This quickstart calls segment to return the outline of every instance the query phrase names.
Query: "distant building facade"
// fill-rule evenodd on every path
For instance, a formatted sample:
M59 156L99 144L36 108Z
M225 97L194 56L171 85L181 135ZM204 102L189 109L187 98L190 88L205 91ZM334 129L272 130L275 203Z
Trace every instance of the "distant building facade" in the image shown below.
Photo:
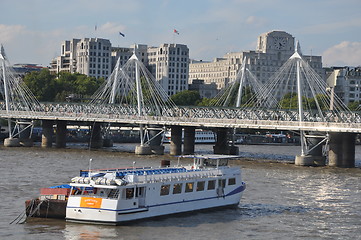
M189 83L188 90L197 91L199 92L201 98L214 98L218 93L217 85L214 83L205 84L204 81L205 80L194 79L190 85Z
M83 74L93 77L100 78L100 77L107 78L110 74L112 70L112 61L111 50L112 50L110 41L108 39L94 38L85 38L83 39L77 39L67 40L62 43L60 56L52 60L51 65L51 71L54 73L58 73L64 71L68 72L73 73L77 72Z
M270 78L292 55L295 51L295 40L292 35L283 31L272 31L259 35L257 42L257 47L255 51L247 51L231 53L228 53L221 58L216 58L213 62L195 61L191 61L189 68L189 81L191 82L195 79L199 79L204 80L205 83L216 83L218 89L224 88L229 82L234 81L241 67L244 57L246 57L247 65L249 69L257 78L263 84L267 82ZM324 70L322 67L322 56L308 56L302 55L303 59L307 61L310 65L321 77L325 76Z
M328 76L327 81L328 85L343 102L347 105L353 102L361 102L361 67L334 67L326 70Z
M124 65L133 54L135 52L139 60L145 65L168 94L172 95L178 92L188 89L189 57L189 50L187 46L182 44L162 44L158 47L149 47L143 44L134 44L128 48L124 47L111 47L110 41L106 39L94 38L85 38L83 39L73 39L62 43L60 56L52 60L51 65L51 72L56 73L63 71L73 73L78 72L90 76L107 78L111 73L118 59L120 60L120 64Z
M36 72L40 71L46 67L43 67L36 64L15 64L11 67L13 67L14 71L23 77L26 74L30 72Z
M187 46L182 44L163 44L158 47L148 47L148 64L150 71L155 77L155 78L169 95L172 95L176 93L181 91L188 90L188 84L189 62L189 50Z

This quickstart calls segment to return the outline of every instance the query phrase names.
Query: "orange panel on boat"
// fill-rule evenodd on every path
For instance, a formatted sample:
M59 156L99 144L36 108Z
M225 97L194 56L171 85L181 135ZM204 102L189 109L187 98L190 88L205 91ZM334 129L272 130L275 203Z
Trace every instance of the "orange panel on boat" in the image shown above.
M102 199L102 198L83 197L81 198L80 207L91 208L99 208L101 207Z

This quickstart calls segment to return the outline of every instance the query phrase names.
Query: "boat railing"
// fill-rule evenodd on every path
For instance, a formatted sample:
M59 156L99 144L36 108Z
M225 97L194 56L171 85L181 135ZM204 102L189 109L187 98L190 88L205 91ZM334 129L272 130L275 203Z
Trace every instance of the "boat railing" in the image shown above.
M160 182L164 182L177 181L183 180L200 179L205 178L216 177L219 173L220 172L216 169L209 170L205 169L194 169L192 170L187 170L176 174L172 173L157 174L147 175L139 175L134 178L133 177L133 181L144 183Z

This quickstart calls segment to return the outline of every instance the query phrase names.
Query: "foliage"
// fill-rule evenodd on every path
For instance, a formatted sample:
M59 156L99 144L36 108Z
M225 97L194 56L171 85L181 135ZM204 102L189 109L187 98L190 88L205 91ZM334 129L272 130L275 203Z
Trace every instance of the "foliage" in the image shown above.
M193 106L197 105L198 102L202 100L198 91L185 90L181 92L179 92L171 96L172 101L177 105L182 106Z
M303 108L312 109L317 109L316 99L321 110L328 110L329 106L328 104L329 100L327 96L323 94L319 94L315 96L317 97L315 98L307 98L303 96L302 98L302 102ZM295 93L288 93L284 95L284 97L280 100L279 104L282 109L297 109L298 107L298 95Z
M202 98L201 100L197 102L197 106L212 106L212 104L214 101L214 99L212 98Z
M61 72L58 76L51 74L48 69L43 69L39 72L33 72L29 73L24 77L24 81L31 91L39 101L47 101L51 102L58 101L65 101L69 95L73 95L82 96L82 98L86 98L91 96L100 86L104 80L103 78L98 79L93 77L89 77L83 74L76 73L72 74L67 72Z
M356 101L354 102L350 102L348 105L348 107L351 111L355 111L359 110L360 102Z
M54 96L56 95L56 90L57 88L55 80L56 76L51 74L49 70L47 69L43 69L39 72L31 72L27 74L26 75L24 79L25 84L29 87L30 90L39 101L50 101L54 100Z

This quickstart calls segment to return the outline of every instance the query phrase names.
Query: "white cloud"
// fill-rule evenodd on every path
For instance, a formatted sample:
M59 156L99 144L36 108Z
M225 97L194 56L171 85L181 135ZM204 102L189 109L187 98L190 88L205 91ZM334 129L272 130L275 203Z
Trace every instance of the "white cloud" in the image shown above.
M25 31L25 27L21 25L8 25L0 24L0 30L1 34L0 37L0 42L2 43L6 43L10 42L15 39Z
M354 42L344 41L330 48L323 52L323 57L324 65L327 66L360 66L361 64L361 42Z
M111 22L107 22L99 27L99 30L104 33L109 34L116 34L120 31L124 31L126 29L125 26L117 23Z
M266 23L266 19L265 19L261 17L254 16L250 16L246 19L246 23L251 25L258 26L256 27L262 26Z

